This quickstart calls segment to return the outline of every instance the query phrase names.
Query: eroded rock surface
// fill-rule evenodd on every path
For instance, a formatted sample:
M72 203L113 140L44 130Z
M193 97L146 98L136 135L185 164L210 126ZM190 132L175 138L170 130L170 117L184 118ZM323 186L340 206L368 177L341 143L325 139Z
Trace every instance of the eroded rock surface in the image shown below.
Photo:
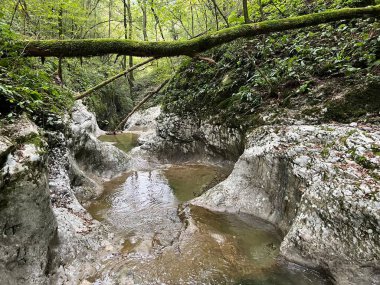
M293 261L313 267L323 268L329 271L338 284L380 284L379 266L380 262L380 185L378 180L380 160L379 152L380 132L378 128L362 126L346 126L330 125L312 126L302 125L300 126L269 126L258 128L249 135L247 147L228 179L213 188L200 197L193 200L193 204L220 211L243 212L258 216L279 226L285 235L281 248L282 255Z
M157 154L163 159L174 160L206 160L210 159L235 161L243 151L243 137L240 130L212 124L211 121L204 121L188 116L184 116L180 117L173 114L161 113L160 107L153 107L145 110L136 112L128 121L126 127L126 131L140 132L141 134L139 141L141 148L152 151Z
M82 170L102 178L106 178L108 179L124 171L128 168L128 164L129 156L125 153L109 144L103 143L95 138L101 133L97 124L94 114L90 113L81 102L77 102L72 111L72 122L70 125L70 134L71 140L69 143L72 149L76 161Z
M50 248L56 234L57 223L51 208L48 186L48 176L46 146L36 125L29 121L26 117L22 117L17 123L8 125L0 130L0 227L1 231L0 240L0 284L47 284L50 267L50 263L52 256Z
M158 138L155 149L167 157L174 157L181 154L183 160L193 156L213 157L230 160L237 160L243 149L242 133L237 129L227 128L220 125L215 125L208 121L204 121L188 116L179 117L172 114L162 114L158 119L157 134Z
M63 125L49 132L49 142L50 146L49 159L49 185L54 213L58 222L58 234L54 250L55 258L53 262L54 271L50 279L53 284L79 284L88 277L95 274L97 261L99 257L98 252L104 250L106 238L105 231L101 224L92 218L82 206L88 200L96 197L102 193L102 181L115 176L127 169L130 157L120 150L109 144L98 141L95 137L102 133L99 129L94 115L88 111L81 103L77 102L73 110L71 118L67 118Z

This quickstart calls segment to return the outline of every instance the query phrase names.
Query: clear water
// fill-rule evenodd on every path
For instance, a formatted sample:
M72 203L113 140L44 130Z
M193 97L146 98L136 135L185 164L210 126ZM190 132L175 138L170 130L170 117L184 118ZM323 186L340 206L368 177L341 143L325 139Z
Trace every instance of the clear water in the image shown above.
M122 134L112 135L102 135L98 137L99 140L105 142L109 142L113 143L116 147L126 152L129 152L132 148L137 146L138 144L138 134L134 133L120 133Z
M273 226L250 215L236 215L224 213L215 213L200 207L183 205L183 203L197 196L223 173L223 169L207 165L170 165L151 170L129 172L104 184L105 193L91 204L88 210L94 218L109 226L122 241L119 248L102 262L97 275L91 280L98 284L220 284L310 285L330 284L323 276L311 270L285 262L278 257L281 237Z

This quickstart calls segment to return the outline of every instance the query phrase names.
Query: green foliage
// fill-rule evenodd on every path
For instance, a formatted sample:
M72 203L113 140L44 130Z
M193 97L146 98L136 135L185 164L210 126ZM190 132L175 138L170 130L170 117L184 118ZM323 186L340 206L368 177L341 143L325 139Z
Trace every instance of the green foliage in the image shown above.
M130 96L126 77L122 77L98 90L92 95L84 100L85 104L89 106L96 114L99 126L103 129L111 129L117 125L122 119L133 107L133 102ZM85 59L81 61L77 59L66 59L63 64L66 66L64 74L65 84L74 90L80 93L85 91L108 78L121 71L119 65L111 66L106 62L112 60L111 58L107 59L92 58L90 59Z
M53 83L53 70L44 68L34 59L28 59L16 57L11 49L12 43L18 38L4 23L0 22L0 56L5 55L8 57L0 59L0 116L11 120L20 113L25 112L35 117L42 116L48 113L59 113L67 109L72 102L72 98L71 94Z
M351 157L356 163L369 170L373 170L378 168L378 165L377 165L369 160L364 156L357 154L355 149L350 149L349 152L351 156Z
M35 115L66 110L72 102L72 95L66 89L82 92L123 69L120 58L106 57L84 60L83 67L76 58L63 60L64 83L67 88L62 88L53 83L57 67L57 59L49 60L42 66L37 59L17 58L12 49L16 40L28 38L34 39L119 38L143 39L143 9L147 11L147 34L149 41L192 39L198 35L224 27L226 17L230 26L239 25L243 22L241 1L215 0L225 17L217 16L212 6L193 0L179 0L131 1L131 17L134 25L126 32L123 23L123 1L74 0L62 1L48 0L44 1L27 0L18 2L1 1L0 6L0 55L0 113L11 118L22 111ZM280 99L284 107L294 98L302 98L314 90L320 81L338 78L353 82L368 72L377 72L380 66L380 25L373 19L368 20L346 21L320 27L273 35L245 41L241 40L211 51L207 54L218 62L216 66L201 62L187 61L176 76L162 101L167 110L179 113L183 112L198 113L202 116L215 115L219 123L226 123L232 126L247 126L253 121L262 122L256 114L263 102ZM176 64L177 59L161 59L158 65L146 67L143 72L135 72L135 79L132 95L126 78L121 78L97 93L86 101L98 115L101 126L110 128L132 108L149 86L158 84L170 75ZM263 19L276 19L348 6L353 7L369 5L372 0L316 0L312 1L296 0L262 0L263 6L259 8L259 1L249 1L249 16L254 23L260 20L262 7Z
M243 24L244 22L244 17L242 16L237 16L237 14L234 10L228 17L228 21L230 25Z
M165 110L179 114L188 113L194 113L201 117L216 116L217 122L231 126L247 127L253 123L257 123L258 118L255 114L263 103L279 99L280 106L285 107L289 105L290 100L300 100L317 89L321 82L333 80L339 82L343 85L356 84L364 85L363 79L370 73L379 73L379 54L380 34L379 24L372 19L362 20L344 21L334 24L323 25L317 28L312 28L267 36L258 39L244 40L237 41L212 50L208 55L217 61L217 65L213 66L206 63L197 61L189 62L178 72L172 85L168 87L166 95L162 100ZM380 88L374 87L370 97L364 94L352 103L351 111L345 114L345 120L364 115L369 111L380 110L377 102ZM337 107L328 107L327 118L336 120L343 115L337 111ZM312 107L305 110L304 115L314 116L321 112L321 108ZM331 95L335 92L340 92L339 86L333 86Z
M345 97L331 102L327 106L326 118L332 120L342 122L349 122L361 116L372 113L378 113L380 109L380 77L374 77L370 83L361 86L348 93Z

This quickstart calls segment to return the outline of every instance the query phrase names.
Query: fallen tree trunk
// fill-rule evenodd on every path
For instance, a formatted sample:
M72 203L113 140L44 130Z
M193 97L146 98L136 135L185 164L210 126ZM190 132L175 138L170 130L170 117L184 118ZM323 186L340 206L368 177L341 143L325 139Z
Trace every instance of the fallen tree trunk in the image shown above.
M75 97L74 99L77 100L84 98L88 96L95 91L110 83L118 78L119 78L125 75L142 66L158 58L149 58L149 59L133 66L130 68L106 80L100 83L94 87L90 89Z
M138 109L148 100L157 93L161 91L164 86L169 82L169 78L168 80L166 80L159 86L154 90L150 92L148 92L146 96L135 106L132 110L117 126L114 131L114 133L116 133Z
M250 37L263 34L307 27L340 20L347 19L358 18L366 16L380 16L380 5L358 8L347 8L300 16L276 20L263 21L258 23L246 24L224 29L219 31L201 36L190 40L166 42L150 42L136 41L121 39L94 39L72 40L34 40L23 42L19 52L25 56L44 57L52 56L59 57L70 57L99 56L109 54L127 55L145 57L149 56L160 57L168 57L184 55L192 56L216 46L244 37Z

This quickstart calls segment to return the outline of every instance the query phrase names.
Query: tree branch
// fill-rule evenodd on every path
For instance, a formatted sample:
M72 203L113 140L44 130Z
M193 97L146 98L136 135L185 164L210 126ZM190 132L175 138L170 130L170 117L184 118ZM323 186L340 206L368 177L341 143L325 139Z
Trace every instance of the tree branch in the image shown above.
M127 121L144 103L157 93L161 91L161 90L169 81L169 79L167 79L159 86L154 90L150 92L148 92L146 96L135 106L132 110L117 126L114 131L115 134Z
M75 100L78 100L84 98L88 96L95 91L110 83L118 78L123 76L140 67L158 58L154 58L149 58L149 59L145 61L135 65L128 69L104 81L100 83L94 87L75 97Z
M159 57L170 57L184 55L192 56L219 45L244 37L251 37L259 35L319 25L325 23L346 19L358 18L368 16L380 16L380 5L366 7L331 10L319 13L287 18L278 20L272 20L249 24L242 25L228 28L193 39L182 41L160 42L150 42L136 41L121 39L95 39L73 40L34 40L22 42L19 52L25 56L44 57L50 56L63 57L98 56L109 54L116 54L146 57L150 56Z

